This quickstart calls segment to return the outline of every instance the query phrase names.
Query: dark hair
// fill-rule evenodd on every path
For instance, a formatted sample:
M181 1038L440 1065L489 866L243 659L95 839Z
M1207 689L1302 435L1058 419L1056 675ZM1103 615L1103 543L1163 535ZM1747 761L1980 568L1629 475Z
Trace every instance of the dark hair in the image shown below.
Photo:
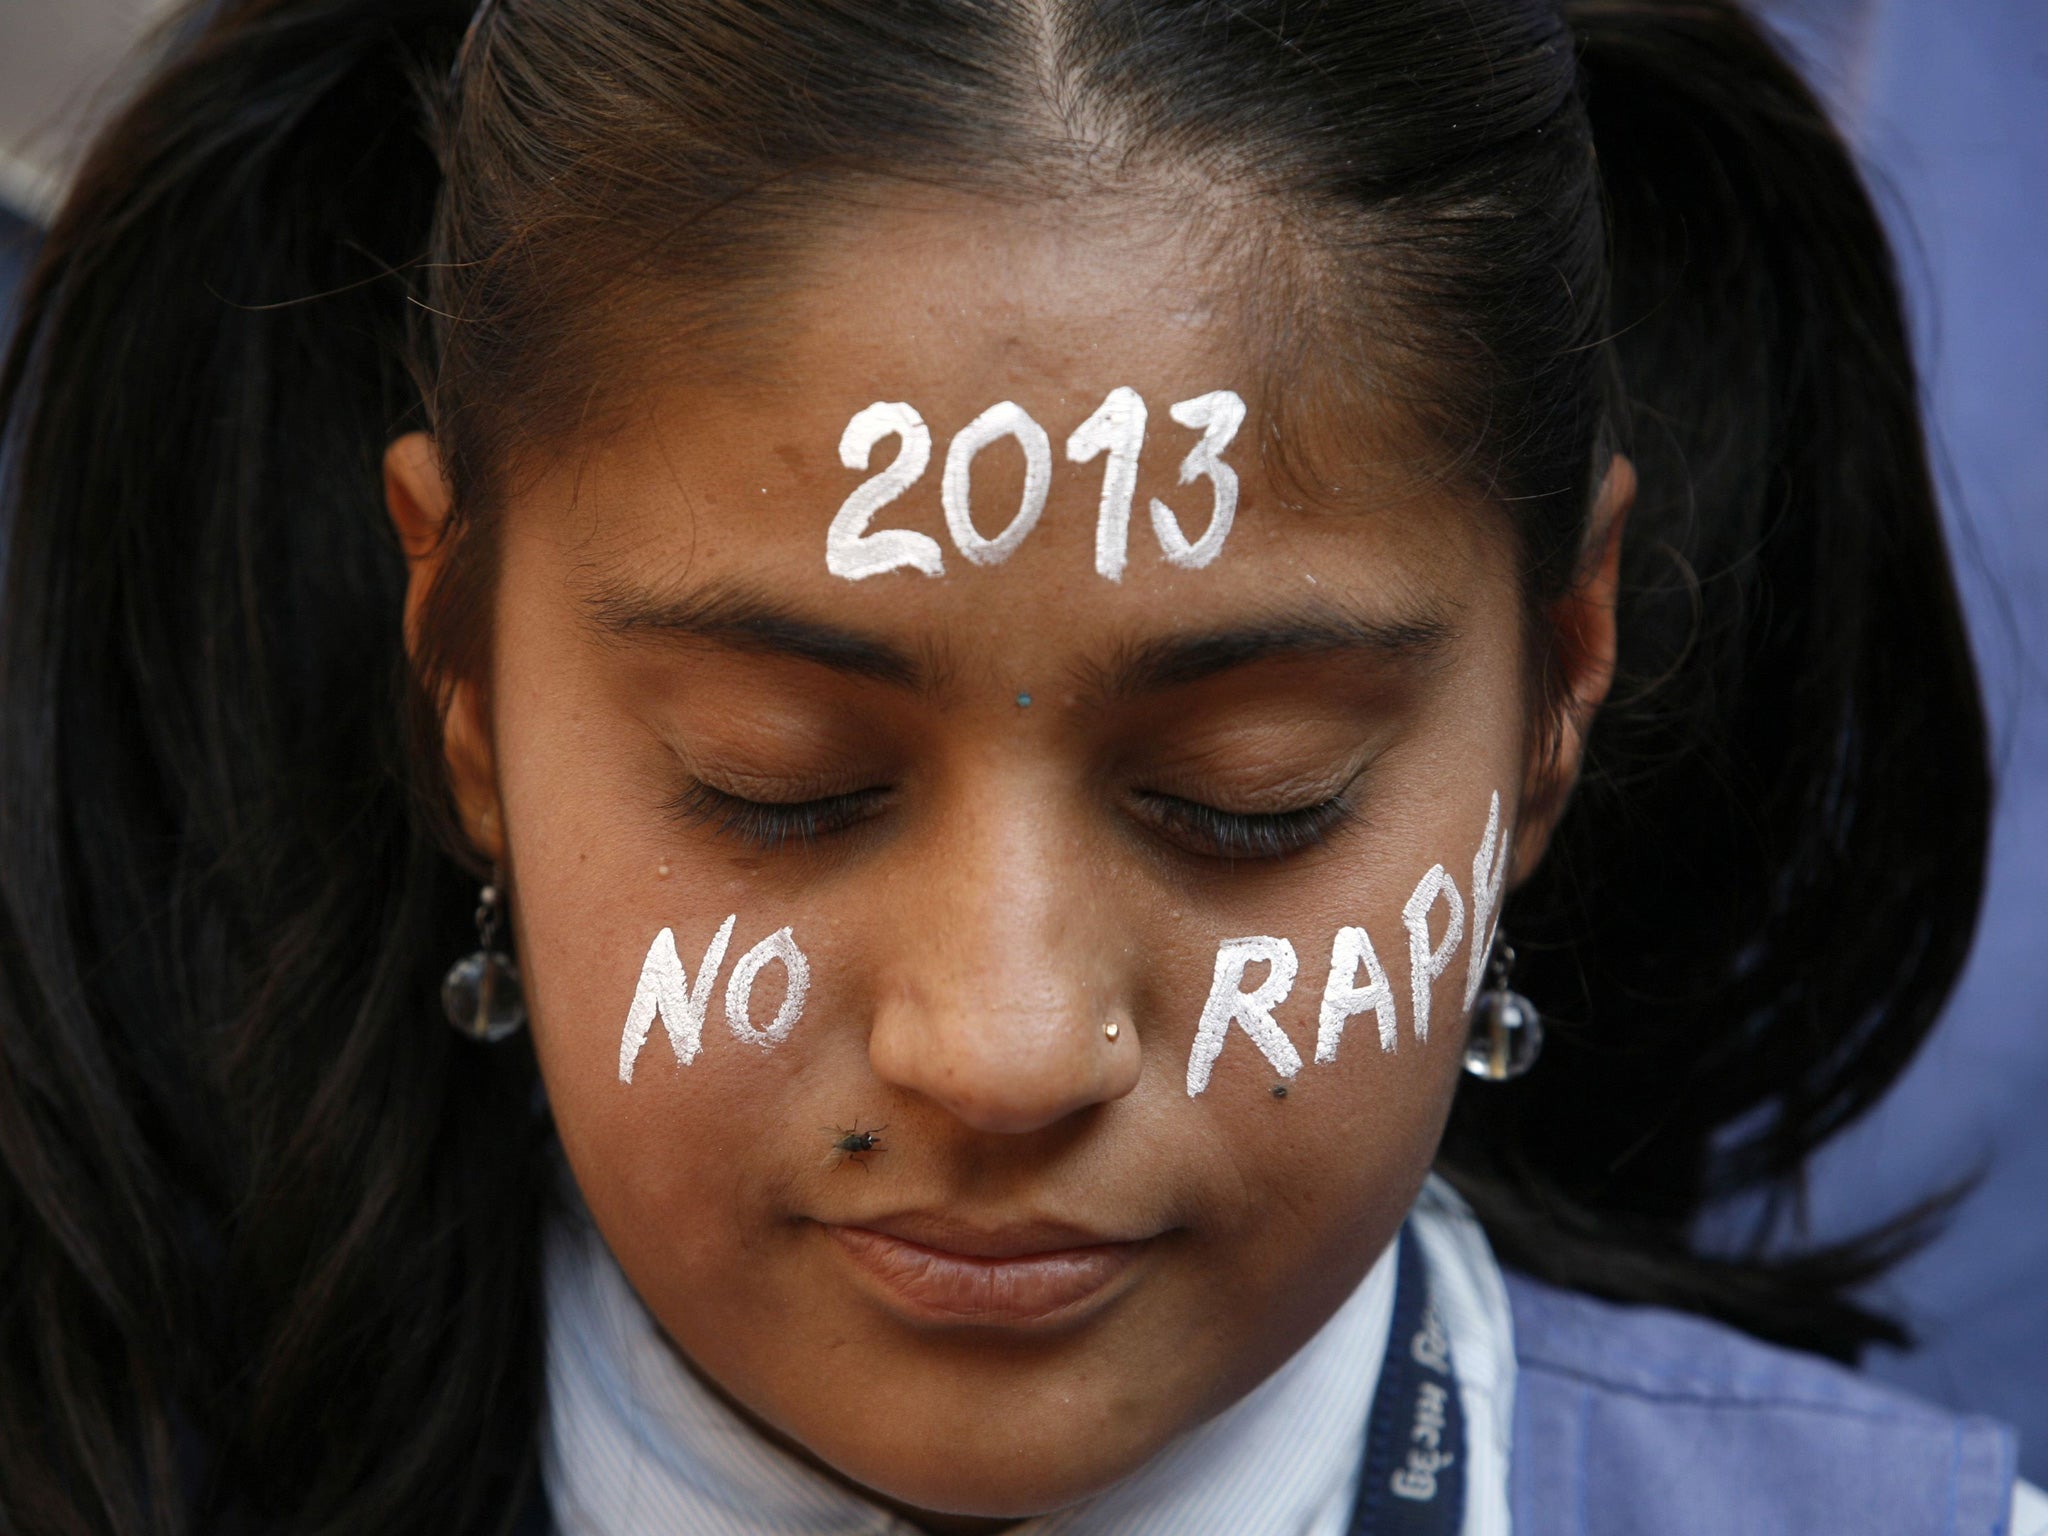
M1578 574L1594 489L1616 446L1640 467L1620 615L1622 675L1547 863L1506 911L1556 1039L1538 1073L1460 1100L1442 1155L1508 1261L1571 1287L1687 1308L1837 1356L1897 1332L1846 1294L1898 1246L1899 1231L1821 1254L1702 1256L1691 1227L1712 1200L1794 1194L1806 1155L1885 1091L1929 1027L1965 955L1981 883L1988 791L1980 706L1937 521L1888 250L1850 161L1814 100L1731 0L1232 0L497 0L471 25L468 0L220 0L181 23L154 78L96 146L45 245L0 388L11 529L0 678L0 1529L500 1531L535 1482L542 1379L537 1266L547 1136L529 1047L470 1048L436 1020L438 973L464 947L473 889L443 835L432 733L408 737L404 711L483 654L474 623L504 473L602 367L634 303L747 294L846 188L892 179L1024 197L1127 171L1231 184L1343 335L1354 335L1446 466L1513 518L1536 615ZM416 676L400 644L403 567L378 491L385 442L432 426L457 495L456 548Z

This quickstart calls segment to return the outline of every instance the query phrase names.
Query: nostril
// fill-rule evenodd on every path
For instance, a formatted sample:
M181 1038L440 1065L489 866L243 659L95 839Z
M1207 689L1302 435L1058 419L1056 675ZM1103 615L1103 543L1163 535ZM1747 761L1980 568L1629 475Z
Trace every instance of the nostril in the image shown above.
M1065 1017L1019 1017L921 1008L904 999L877 1018L869 1043L870 1063L878 1079L932 1101L967 1125L993 1133L1023 1134L1043 1128L1092 1105L1123 1097L1136 1086L1142 1065L1134 1021L1127 1010L1116 1009L1106 1017L1094 1009L1061 1010Z

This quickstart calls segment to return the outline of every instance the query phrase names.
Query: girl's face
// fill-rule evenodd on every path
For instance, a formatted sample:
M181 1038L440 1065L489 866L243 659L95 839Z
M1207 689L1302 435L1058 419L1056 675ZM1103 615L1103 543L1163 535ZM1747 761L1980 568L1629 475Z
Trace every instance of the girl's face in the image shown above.
M995 1517L1052 1509L1103 1487L1251 1388L1315 1333L1393 1235L1430 1164L1458 1074L1473 945L1485 942L1483 838L1498 794L1501 864L1526 870L1549 828L1519 808L1548 801L1612 652L1598 577L1552 618L1578 631L1566 753L1539 770L1518 576L1504 518L1357 445L1394 438L1389 422L1325 420L1266 369L1220 284L1176 240L1026 223L1015 214L878 221L812 269L759 362L693 385L687 366L649 379L628 415L523 481L506 512L489 692L457 689L448 720L449 762L471 837L504 866L537 1052L567 1157L603 1235L652 1313L694 1368L767 1429L884 1498L922 1510ZM1008 400L1049 435L1044 515L1006 558L977 563L949 530L940 488L953 434ZM852 492L891 465L904 439L878 435L865 470L841 462L848 421L874 402L907 402L930 428L931 464L868 525L928 535L943 574L903 567L853 581L828 568L828 529ZM1225 473L1180 482L1180 462L1203 437L1172 405L1234 390L1248 414L1221 456L1239 485L1234 526L1206 566L1167 563L1147 509L1159 497L1198 542ZM1066 439L1120 386L1148 409L1121 580L1096 570L1107 453L1076 463ZM644 964L664 929L702 1006L701 1049L684 1065L692 1022L673 994L621 1065ZM972 525L994 539L1026 495L1023 449L1005 435L972 460ZM391 452L393 513L418 551L447 503L422 439ZM782 929L801 953L809 982L786 1036L769 1038L791 974L788 947L756 969L743 1039L729 1020L727 988L744 954ZM1331 1060L1315 1059L1326 987L1354 995ZM1330 978L1338 931L1363 928L1385 977L1350 959ZM1282 447L1326 472L1308 489L1282 474L1274 435L1307 433ZM1427 901L1418 941L1404 912L1438 864L1457 888ZM1289 941L1299 970L1284 992L1271 945L1218 950L1244 937ZM1429 957L1427 1041L1415 1011L1413 944ZM707 986L698 973L729 916L730 938ZM430 551L415 560L416 600L438 569Z

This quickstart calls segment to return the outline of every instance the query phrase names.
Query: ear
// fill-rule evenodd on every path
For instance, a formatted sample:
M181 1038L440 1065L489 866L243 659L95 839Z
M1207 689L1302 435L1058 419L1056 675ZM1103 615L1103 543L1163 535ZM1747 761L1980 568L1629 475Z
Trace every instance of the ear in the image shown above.
M394 440L387 449L383 464L385 500L409 569L403 620L406 649L416 669L421 661L421 624L427 598L442 577L453 542L449 537L452 499L432 437L417 431ZM505 863L503 830L488 712L480 687L471 679L449 681L440 691L442 741L452 796L466 836L482 857L495 865Z
M1555 714L1532 744L1515 842L1512 878L1517 885L1539 864L1578 778L1588 733L1613 681L1617 650L1616 605L1623 531L1639 484L1631 461L1617 453L1610 461L1591 516L1578 579L1549 609L1546 618L1553 645L1551 665L1563 674L1552 679L1544 702Z

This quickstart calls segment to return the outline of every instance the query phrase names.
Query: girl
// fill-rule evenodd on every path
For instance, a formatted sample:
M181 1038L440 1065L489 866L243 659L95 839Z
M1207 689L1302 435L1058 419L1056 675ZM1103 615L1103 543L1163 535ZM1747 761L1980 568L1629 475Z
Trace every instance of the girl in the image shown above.
M1881 1095L1929 1028L1966 950L1982 869L1987 779L1975 685L1938 530L1886 249L1853 170L1808 94L1729 3L1295 0L221 0L176 22L164 65L98 147L49 241L3 381L11 525L5 631L0 1511L23 1532L1113 1532L1996 1531L2015 1513L2010 1436L1879 1391L1829 1363L1900 1332L1850 1299L1917 1227L1814 1254L1703 1253L1691 1229L1710 1202L1791 1200L1807 1153Z

